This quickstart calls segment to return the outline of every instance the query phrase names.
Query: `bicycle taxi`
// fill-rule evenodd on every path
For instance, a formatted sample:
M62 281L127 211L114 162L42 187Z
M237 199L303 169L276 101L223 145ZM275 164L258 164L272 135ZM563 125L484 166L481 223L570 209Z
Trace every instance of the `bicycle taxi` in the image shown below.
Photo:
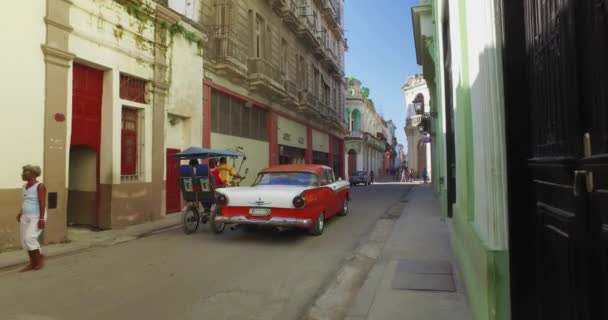
M211 231L218 234L223 232L225 228L225 223L215 222L215 217L217 213L215 189L224 186L216 186L214 178L208 165L203 163L198 163L198 160L205 160L211 158L215 158L224 157L232 159L233 166L235 166L237 158L242 158L241 162L239 166L239 174L246 157L244 154L237 150L219 150L196 147L191 147L181 152L174 155L180 162L187 161L197 160L197 163L180 163L180 168L179 181L182 197L186 204L182 211L182 220L184 233L189 234L196 232L201 221L204 224L210 222ZM238 186L242 179L233 179L233 185Z

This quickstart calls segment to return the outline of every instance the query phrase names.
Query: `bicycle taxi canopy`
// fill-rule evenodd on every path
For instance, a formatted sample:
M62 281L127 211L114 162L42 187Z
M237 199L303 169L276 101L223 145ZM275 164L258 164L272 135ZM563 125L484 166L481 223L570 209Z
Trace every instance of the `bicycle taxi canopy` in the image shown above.
M206 148L196 147L191 147L187 149L174 155L177 158L181 160L194 159L202 159L218 157L228 157L235 158L243 156L240 152L229 150L210 149Z

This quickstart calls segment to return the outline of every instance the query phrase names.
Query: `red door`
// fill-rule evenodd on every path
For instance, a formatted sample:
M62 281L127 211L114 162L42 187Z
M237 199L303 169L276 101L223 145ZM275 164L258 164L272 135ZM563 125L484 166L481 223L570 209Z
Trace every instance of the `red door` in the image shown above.
M73 90L72 113L72 124L71 145L86 145L98 151L100 146L102 90L103 84L103 71L98 70L78 64L74 64L73 69Z
M181 197L179 183L179 161L173 156L177 153L181 151L177 149L167 149L166 152L166 209L167 213L172 213L179 212L181 207Z
M99 181L101 130L101 112L103 85L103 71L95 69L79 64L73 64L73 86L72 109L72 128L70 146L87 146L94 150L97 154L96 167L96 205L95 220L97 225L99 225Z

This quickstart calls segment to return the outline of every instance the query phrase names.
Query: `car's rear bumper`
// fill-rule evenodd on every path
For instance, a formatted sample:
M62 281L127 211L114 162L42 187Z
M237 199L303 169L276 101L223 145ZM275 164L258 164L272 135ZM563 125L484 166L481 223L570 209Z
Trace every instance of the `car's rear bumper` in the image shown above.
M216 222L228 224L240 224L259 225L266 226L289 227L310 227L312 224L312 219L302 219L279 217L274 217L267 220L255 219L251 219L245 216L216 216L215 219Z

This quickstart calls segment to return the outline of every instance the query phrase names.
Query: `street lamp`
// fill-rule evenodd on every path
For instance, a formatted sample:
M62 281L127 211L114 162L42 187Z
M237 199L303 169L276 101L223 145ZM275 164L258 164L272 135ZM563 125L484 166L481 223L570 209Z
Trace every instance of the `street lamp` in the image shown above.
M424 103L419 102L415 102L414 105L414 107L415 113L419 115L424 113Z

